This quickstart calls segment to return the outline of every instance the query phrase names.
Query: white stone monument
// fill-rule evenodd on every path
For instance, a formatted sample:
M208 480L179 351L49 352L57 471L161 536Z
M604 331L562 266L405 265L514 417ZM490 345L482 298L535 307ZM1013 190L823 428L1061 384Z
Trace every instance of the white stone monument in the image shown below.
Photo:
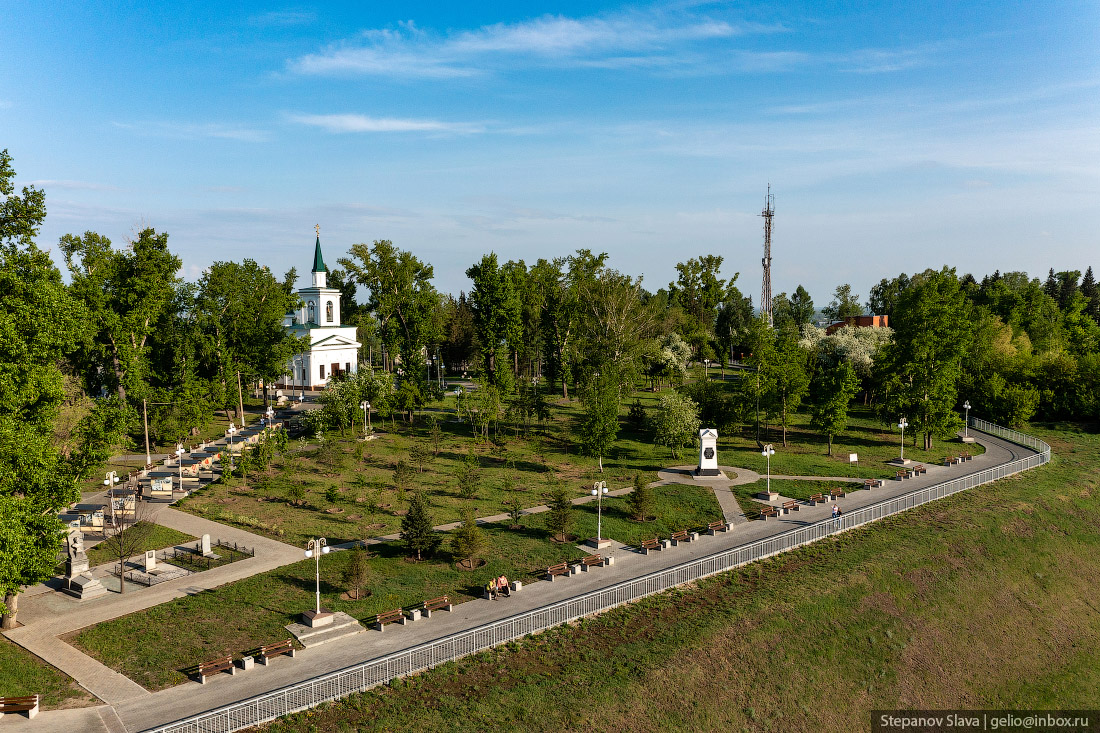
M147 550L144 555L144 562L145 572L148 573L157 568L156 551L154 550Z
M719 469L717 455L717 442L718 434L715 428L704 428L699 430L699 441L700 445L699 462L694 475L703 477L710 476L718 477L722 475Z
M98 579L92 577L87 556L84 550L81 530L77 527L70 528L66 546L68 554L68 570L65 586L61 589L66 593L80 600L87 600L106 595L107 591Z
M201 554L205 557L210 557L213 555L211 547L211 540L209 534L203 534L201 537Z

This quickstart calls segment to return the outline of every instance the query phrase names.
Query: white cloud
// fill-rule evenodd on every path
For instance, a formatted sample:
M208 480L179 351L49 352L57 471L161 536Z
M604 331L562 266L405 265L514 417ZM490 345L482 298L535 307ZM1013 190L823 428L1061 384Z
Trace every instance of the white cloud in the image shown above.
M459 123L422 119L378 118L357 114L331 114L327 115L289 115L291 122L317 127L333 133L423 132L465 134L484 132L484 126L467 123Z
M100 191L117 191L121 190L116 186L105 184L90 182L71 180L40 179L31 181L30 185L45 189L83 190Z
M159 121L122 122L115 121L115 126L141 135L159 137L167 137L185 139L194 139L209 138L235 140L245 142L264 142L270 139L270 134L266 131L242 125L215 123L190 123Z
M351 74L432 78L466 77L506 67L513 58L521 57L552 66L630 67L669 64L681 57L687 46L715 39L727 39L747 32L762 33L778 29L759 26L737 26L725 21L698 16L652 11L577 18L549 15L517 23L500 23L442 35L426 32L409 20L392 29L373 29L363 32L357 41L334 44L321 51L290 60L287 65L290 72L311 75Z

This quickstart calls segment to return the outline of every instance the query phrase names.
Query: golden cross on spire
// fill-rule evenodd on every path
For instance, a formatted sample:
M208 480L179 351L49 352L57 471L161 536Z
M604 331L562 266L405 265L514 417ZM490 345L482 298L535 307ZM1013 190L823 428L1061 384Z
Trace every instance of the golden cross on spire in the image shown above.
M318 224L314 226L318 237L319 239L319 224Z

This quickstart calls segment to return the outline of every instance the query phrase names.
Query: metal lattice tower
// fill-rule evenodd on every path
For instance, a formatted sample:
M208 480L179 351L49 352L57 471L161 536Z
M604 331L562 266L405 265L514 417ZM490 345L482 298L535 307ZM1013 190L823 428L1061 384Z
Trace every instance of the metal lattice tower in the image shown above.
M771 277L771 248L772 222L774 214L774 198L770 191L769 183L764 208L761 215L764 219L764 255L762 259L763 274L761 296L761 313L766 319L769 326L773 324Z

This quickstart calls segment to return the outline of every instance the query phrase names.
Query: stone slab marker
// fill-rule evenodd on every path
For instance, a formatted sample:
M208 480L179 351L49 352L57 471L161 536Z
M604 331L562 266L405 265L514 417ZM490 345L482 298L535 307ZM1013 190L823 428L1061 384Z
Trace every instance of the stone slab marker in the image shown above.
M211 540L209 534L203 534L201 538L201 554L208 557L213 554L211 548Z
M156 550L149 550L145 552L144 559L144 566L147 573L153 570L157 567L156 554Z

